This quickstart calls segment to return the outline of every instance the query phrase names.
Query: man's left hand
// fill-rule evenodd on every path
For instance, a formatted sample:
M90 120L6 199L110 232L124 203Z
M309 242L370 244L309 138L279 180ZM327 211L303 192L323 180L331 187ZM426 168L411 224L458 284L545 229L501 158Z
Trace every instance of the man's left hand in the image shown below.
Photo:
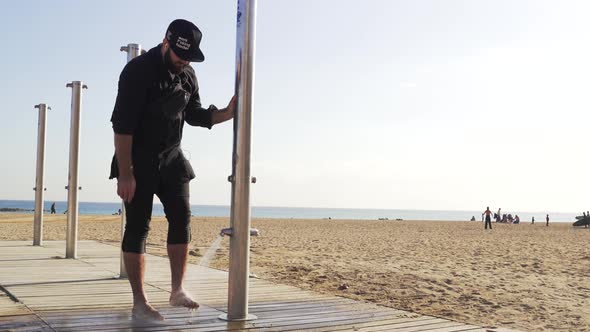
M229 118L227 119L230 119L234 117L236 108L237 106L237 97L235 94L231 99L226 108L226 110L228 113Z
M219 111L213 112L213 124L217 124L231 119L234 117L236 108L237 108L237 97L235 94L231 99L227 107L226 108Z

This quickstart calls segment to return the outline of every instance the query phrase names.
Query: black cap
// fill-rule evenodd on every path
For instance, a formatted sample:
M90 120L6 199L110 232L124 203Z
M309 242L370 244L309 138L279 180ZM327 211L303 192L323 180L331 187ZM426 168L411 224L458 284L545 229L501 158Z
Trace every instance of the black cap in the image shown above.
M166 33L166 38L169 42L170 46L176 55L185 61L196 62L204 62L204 56L202 52L199 48L199 46L202 36L201 31L192 23L186 20L181 19L177 19L170 23Z

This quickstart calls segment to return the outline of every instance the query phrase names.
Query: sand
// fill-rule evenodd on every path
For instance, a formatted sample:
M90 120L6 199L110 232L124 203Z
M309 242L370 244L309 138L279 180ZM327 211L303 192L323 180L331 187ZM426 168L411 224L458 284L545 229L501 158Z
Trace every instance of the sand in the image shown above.
M482 222L325 220L253 219L252 224L261 231L261 236L252 239L251 258L251 272L261 278L329 294L337 295L468 323L529 331L590 331L590 229L571 227L571 223L553 223L547 228L544 223L513 225L493 223L494 231L484 231ZM119 242L120 233L119 216L80 216L79 239ZM228 218L193 218L193 237L190 260L197 263L222 228L229 226ZM32 240L32 214L0 214L0 240ZM164 255L167 225L164 218L154 218L147 248L149 253ZM45 216L44 240L65 240L66 215ZM227 269L229 240L223 239L221 248L210 264L214 268ZM345 283L349 289L338 290Z

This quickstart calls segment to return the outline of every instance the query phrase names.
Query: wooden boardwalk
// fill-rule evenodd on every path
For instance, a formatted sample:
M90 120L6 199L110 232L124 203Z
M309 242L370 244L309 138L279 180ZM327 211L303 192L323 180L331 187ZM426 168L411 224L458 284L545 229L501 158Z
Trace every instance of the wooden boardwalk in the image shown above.
M227 272L189 264L185 286L196 298L201 305L200 309L192 314L186 309L169 307L168 302L170 287L168 259L147 254L146 291L151 302L166 318L165 322L151 323L134 322L130 317L132 298L128 281L113 278L119 272L119 247L92 241L78 241L78 259L64 259L65 241L46 241L43 247L34 247L31 242L17 241L0 241L0 331L236 331L244 330L259 331L390 331L403 332L418 331L441 332L468 331L478 332L499 331L394 309L373 305L339 297L323 295L254 278L250 279L249 312L258 316L257 320L246 322L227 322L217 319L227 309Z

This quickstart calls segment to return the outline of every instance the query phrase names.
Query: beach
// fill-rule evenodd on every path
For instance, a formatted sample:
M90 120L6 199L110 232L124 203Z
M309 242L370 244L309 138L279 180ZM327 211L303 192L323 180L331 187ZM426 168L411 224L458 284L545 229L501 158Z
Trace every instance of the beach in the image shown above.
M478 325L501 327L525 331L590 331L590 229L572 227L570 223L551 223L548 228L540 220L533 225L527 222L518 225L493 223L493 231L484 231L482 222L431 221L286 219L252 219L252 226L260 230L261 236L251 239L251 272L260 278L328 294L336 295ZM120 216L84 216L80 217L78 239L111 242L115 244L120 241ZM190 262L197 263L223 227L229 227L229 218L193 217ZM33 240L32 214L0 214L0 240ZM165 218L157 217L152 220L148 244L148 253L164 256L167 225ZM66 214L44 216L43 240L66 240ZM227 270L229 240L224 238L210 267Z

